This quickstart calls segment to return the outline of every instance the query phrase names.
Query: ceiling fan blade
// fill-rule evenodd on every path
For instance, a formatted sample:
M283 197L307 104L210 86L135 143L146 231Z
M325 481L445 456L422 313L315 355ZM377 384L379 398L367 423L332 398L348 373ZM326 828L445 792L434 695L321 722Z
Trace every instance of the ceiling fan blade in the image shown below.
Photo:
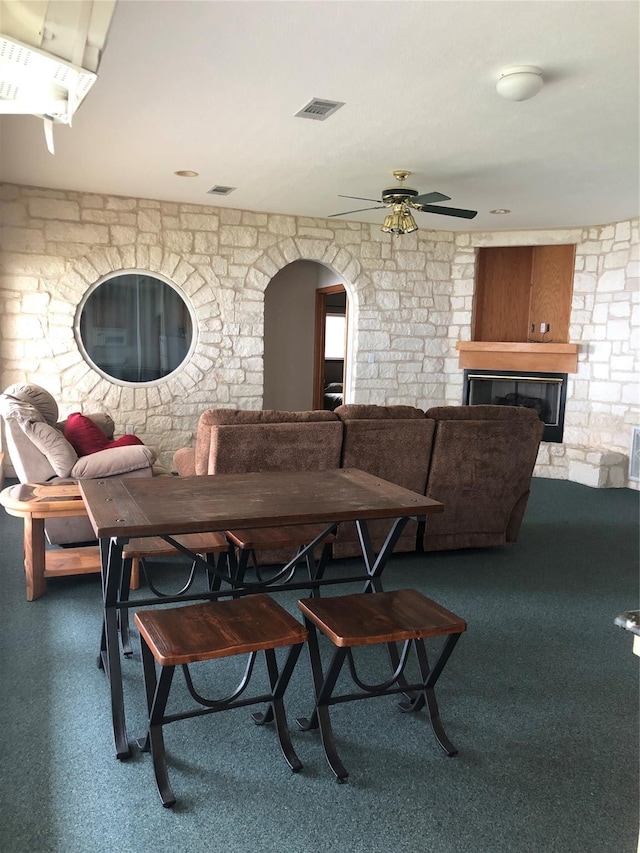
M382 204L382 201L379 199L375 199L360 197L356 197L345 195L338 194L338 197L342 197L347 198L359 200L364 200L379 203L377 204ZM442 200L446 200L445 196Z
M446 207L442 207L437 205L423 204L425 205L413 205L421 211L468 219L472 219L477 215L477 211Z
M450 197L438 192L432 192L416 196L410 199L411 203L418 205L450 200Z
M328 218L330 218L338 216L342 216L354 213L362 212L370 210L374 210L379 209L386 207L386 205L379 205L381 206L372 207L361 209L348 211L340 213L329 215Z

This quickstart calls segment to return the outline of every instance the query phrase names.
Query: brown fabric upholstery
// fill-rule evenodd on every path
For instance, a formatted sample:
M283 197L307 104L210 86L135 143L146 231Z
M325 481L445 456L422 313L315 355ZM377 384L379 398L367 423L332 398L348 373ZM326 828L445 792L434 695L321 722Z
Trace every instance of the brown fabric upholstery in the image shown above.
M211 450L212 436L220 426L237 426L265 424L300 423L341 423L336 415L328 411L312 411L294 412L270 410L244 410L223 408L206 410L199 418L196 431L195 448L180 448L174 455L174 465L181 476L199 475L219 472L215 459L219 459L219 453ZM214 462L214 469L210 468L212 458ZM324 467L339 467L339 461L335 466L329 465Z
M343 426L341 421L333 412L321 410L296 412L269 410L212 409L204 412L198 420L195 448L180 448L174 455L174 464L180 476L253 472L292 471L313 471L340 467ZM281 549L263 549L256 554L259 564L285 563L295 555L296 548Z
M408 406L393 406L361 405L346 404L334 410L344 422L344 432L341 468L357 468L419 493L425 494L426 483L434 430L434 421L426 419L423 410ZM361 551L355 523L344 523L339 526L336 540L333 547L333 553L336 558L359 556ZM398 552L414 551L416 547L417 524L409 521L394 550ZM390 528L391 521L372 521L368 525L374 547L380 549Z
M435 421L435 433L426 494L444 503L445 511L428 519L423 542L426 551L463 548L499 546L516 540L528 499L531 479L544 426L532 409L489 405L440 407L429 409L425 415Z
M342 443L342 424L337 420L331 421L284 423L258 423L237 425L223 424L212 430L208 472L214 474L241 473L248 471L263 472L286 471L309 471L339 468Z
M415 407L347 404L330 411L295 412L218 409L204 412L198 422L195 448L181 448L173 457L179 475L290 470L319 470L332 467L355 467L443 502L444 513L428 517L422 545L428 550L499 546L516 540L528 500L530 482L544 426L533 410L499 406L454 406L430 408L426 413ZM336 558L361 555L355 525L340 525L333 550ZM416 524L408 524L395 550L412 552L416 547ZM386 520L369 524L374 547L380 547L390 527ZM260 562L277 562L276 555L262 556Z
M336 408L334 411L343 421L354 420L361 420L414 419L423 420L426 414L420 409L406 405L397 405L385 406L369 404L345 404Z

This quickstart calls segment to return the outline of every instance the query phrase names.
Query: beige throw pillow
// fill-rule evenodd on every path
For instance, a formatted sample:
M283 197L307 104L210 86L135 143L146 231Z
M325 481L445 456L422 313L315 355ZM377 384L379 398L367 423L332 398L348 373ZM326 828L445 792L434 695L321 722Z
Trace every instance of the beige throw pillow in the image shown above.
M43 421L25 420L21 424L24 433L31 441L46 457L57 476L64 478L68 477L78 458L74 449L57 428Z

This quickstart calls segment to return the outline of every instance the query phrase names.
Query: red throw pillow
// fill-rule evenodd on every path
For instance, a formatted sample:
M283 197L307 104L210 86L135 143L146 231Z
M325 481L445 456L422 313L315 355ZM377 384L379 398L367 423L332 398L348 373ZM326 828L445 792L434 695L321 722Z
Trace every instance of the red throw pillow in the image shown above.
M118 447L134 445L141 445L144 443L136 435L132 434L126 434L115 440L108 442L105 449L108 449Z
M73 413L67 417L64 428L64 436L79 456L85 456L102 450L110 443L106 435L94 421L79 413Z
M64 428L64 436L80 457L88 455L106 449L124 446L137 445L144 444L138 437L132 434L126 434L115 440L110 441L100 427L89 418L79 413L72 413L66 420Z

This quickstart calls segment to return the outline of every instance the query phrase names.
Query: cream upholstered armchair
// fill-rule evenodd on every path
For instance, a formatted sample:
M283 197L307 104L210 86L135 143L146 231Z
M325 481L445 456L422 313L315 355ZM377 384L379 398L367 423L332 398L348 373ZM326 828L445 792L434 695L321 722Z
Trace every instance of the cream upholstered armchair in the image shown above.
M131 435L114 440L114 422L107 413L86 415L74 414L62 422L58 422L58 406L52 395L39 385L26 384L13 384L0 395L0 414L4 420L6 448L17 477L21 483L56 483L103 477L148 477L158 474L169 474L167 470L157 465L155 452ZM95 535L87 517L46 520L45 529L49 542L53 544L68 544L94 540Z

